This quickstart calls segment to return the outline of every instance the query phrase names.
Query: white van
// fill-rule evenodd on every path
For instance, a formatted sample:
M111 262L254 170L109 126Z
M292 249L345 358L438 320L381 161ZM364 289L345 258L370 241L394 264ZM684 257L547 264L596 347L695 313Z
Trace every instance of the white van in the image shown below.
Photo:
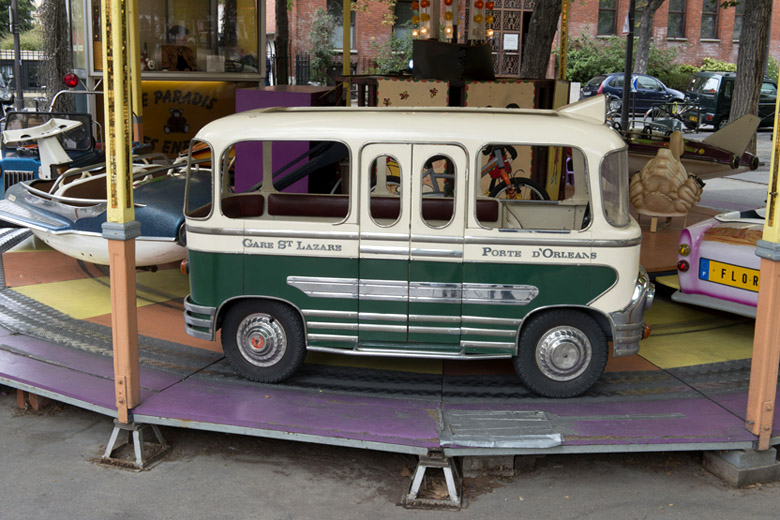
M185 300L187 333L213 341L220 328L224 353L239 374L268 384L288 378L302 363L307 351L365 355L457 359L512 358L519 377L534 393L554 397L575 396L588 390L604 372L610 346L615 356L635 355L644 334L643 312L651 304L654 290L639 262L641 229L629 215L627 149L623 139L604 124L604 101L602 95L558 110L335 108L266 109L239 113L209 123L194 137L187 182L212 182L212 201L205 206L185 201L190 294ZM529 178L532 172L555 173L557 164L569 164L554 194Z

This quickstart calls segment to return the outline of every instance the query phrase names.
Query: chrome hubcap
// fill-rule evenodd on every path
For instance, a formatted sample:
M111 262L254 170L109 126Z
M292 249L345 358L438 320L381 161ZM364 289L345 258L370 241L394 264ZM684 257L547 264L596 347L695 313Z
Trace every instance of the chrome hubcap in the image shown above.
M244 318L239 325L236 336L236 341L242 356L246 361L256 366L263 367L273 366L282 358L286 350L287 342L285 331L278 322L269 315L261 313L254 313Z
M536 361L539 368L546 377L558 381L567 381L572 380L579 376L587 369L592 357L592 346L586 335L579 329L561 326L551 329L541 337L536 347Z

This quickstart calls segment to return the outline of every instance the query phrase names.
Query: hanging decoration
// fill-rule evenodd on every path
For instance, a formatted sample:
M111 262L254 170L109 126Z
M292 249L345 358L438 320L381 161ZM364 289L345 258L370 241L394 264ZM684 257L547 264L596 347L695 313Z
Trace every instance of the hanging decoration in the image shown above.
M448 40L453 37L454 27L458 24L459 8L459 0L443 0L444 8L443 16L444 34Z
M486 19L487 18L486 11L486 4L485 0L470 0L470 5L468 25L468 39L472 41L483 41L487 38Z
M438 39L439 33L440 0L416 0L412 2L412 7L414 14L412 18L413 30L413 37L423 39Z

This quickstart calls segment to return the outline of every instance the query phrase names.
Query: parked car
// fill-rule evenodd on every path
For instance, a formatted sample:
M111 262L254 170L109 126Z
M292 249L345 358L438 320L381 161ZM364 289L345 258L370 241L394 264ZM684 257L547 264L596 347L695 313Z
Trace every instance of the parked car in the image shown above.
M682 231L678 247L678 267L679 290L671 297L675 301L726 311L755 318L760 278L760 259L756 254L756 243L762 236L766 211L762 208L757 210L727 212L688 227Z
M643 113L656 105L674 102L682 102L686 99L684 93L668 87L655 77L643 74L632 74L631 93L629 100L629 107L632 112ZM622 100L624 80L625 74L621 72L596 76L587 82L582 89L581 97L585 98L600 94L605 94Z
M700 124L708 124L720 129L728 123L733 95L736 73L732 72L702 71L695 74L689 84L686 94L688 99L700 106ZM769 78L765 78L762 83L759 101L758 114L761 120L759 125L761 127L774 125L774 115L777 92L777 84Z

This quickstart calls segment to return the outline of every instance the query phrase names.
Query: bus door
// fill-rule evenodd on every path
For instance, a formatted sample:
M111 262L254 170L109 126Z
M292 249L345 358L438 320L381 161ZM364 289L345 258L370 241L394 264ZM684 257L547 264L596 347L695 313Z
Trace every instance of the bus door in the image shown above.
M444 352L459 350L461 315L461 306L463 295L463 240L465 215L467 158L463 149L453 145L426 144L413 146L411 196L411 226L409 304L409 341L413 343L425 343L427 350L438 344Z
M412 146L407 144L369 144L360 151L360 187L360 223L358 309L358 336L361 347L374 348L396 348L407 343L409 306L410 210Z

